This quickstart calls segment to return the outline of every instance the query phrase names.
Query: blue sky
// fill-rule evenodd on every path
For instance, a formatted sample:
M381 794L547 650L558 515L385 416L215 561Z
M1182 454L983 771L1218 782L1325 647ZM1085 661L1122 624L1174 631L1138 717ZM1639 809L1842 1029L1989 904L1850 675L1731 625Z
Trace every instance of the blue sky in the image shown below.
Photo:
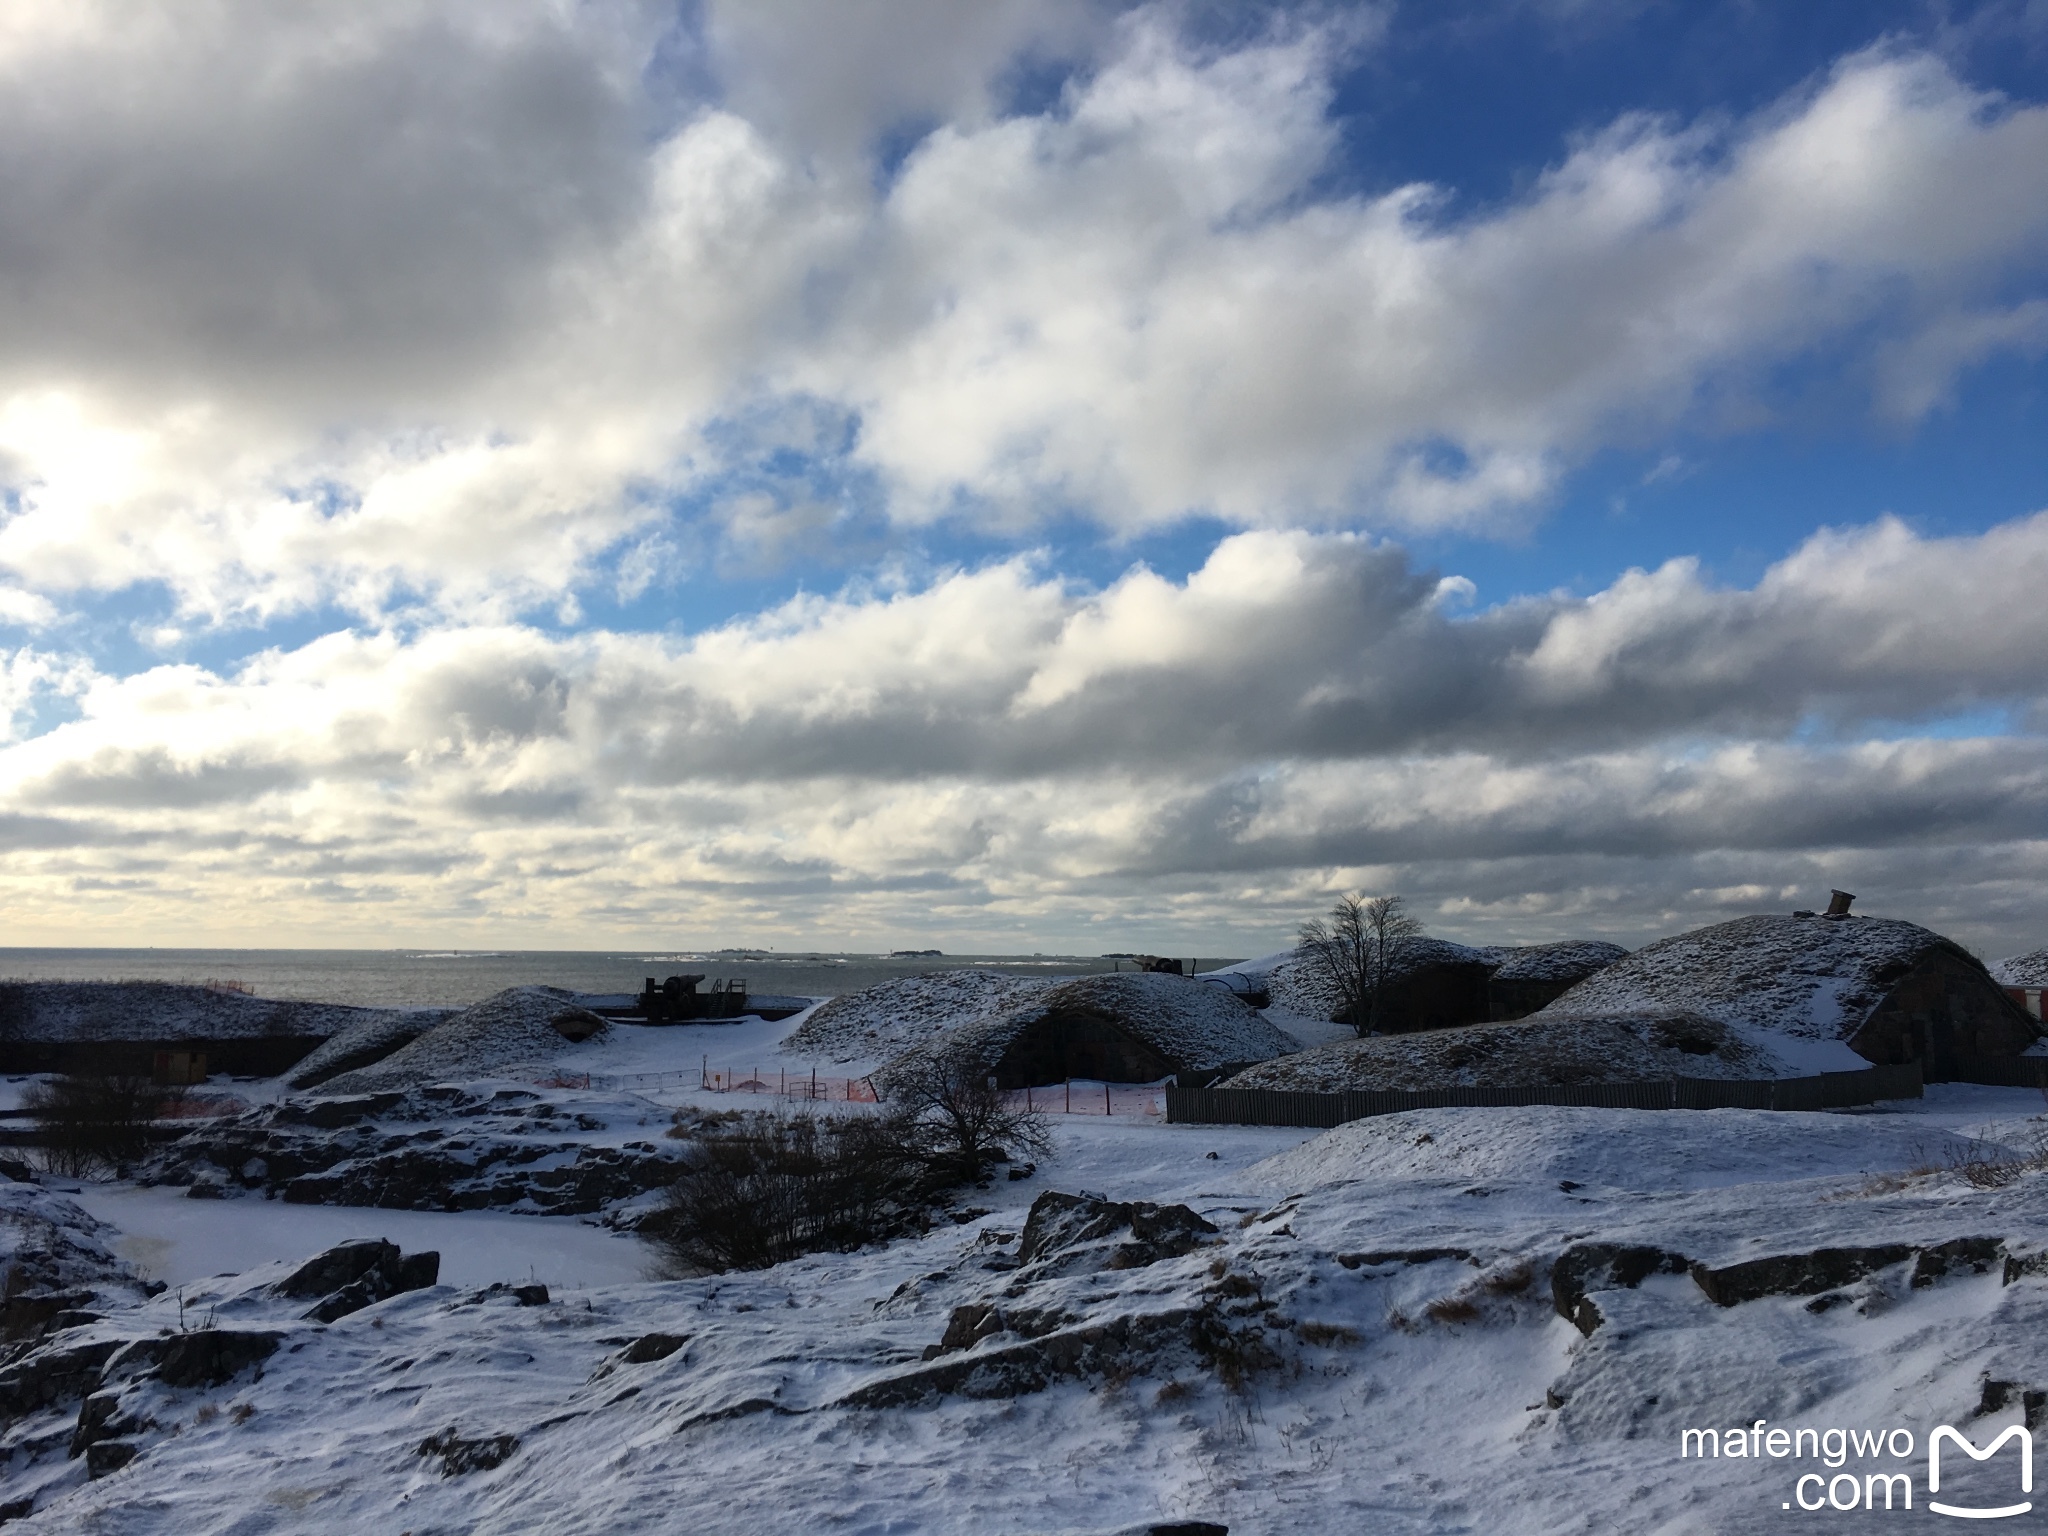
M1471 939L1640 938L1740 912L1813 904L1835 883L1997 954L2048 942L2048 760L2040 682L2048 669L2048 14L2039 5L1555 3L1257 7L1069 1L418 4L33 9L0 44L0 574L0 909L23 942L827 945L1255 951L1344 889L1404 891L1434 931Z

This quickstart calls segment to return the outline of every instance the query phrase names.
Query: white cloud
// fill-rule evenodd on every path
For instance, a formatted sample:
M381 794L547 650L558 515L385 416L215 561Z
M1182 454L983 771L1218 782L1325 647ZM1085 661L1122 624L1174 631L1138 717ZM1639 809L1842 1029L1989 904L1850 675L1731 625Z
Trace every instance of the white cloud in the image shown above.
M1873 49L1748 120L1700 125L1630 117L1570 145L1516 197L1471 211L1447 188L1342 193L1332 81L1375 22L1288 19L1223 44L1192 35L1182 9L1066 0L841 5L515 1L78 4L0 10L0 620L38 635L0 665L0 881L18 932L250 930L379 940L428 927L583 938L668 929L682 907L712 933L1053 932L1140 921L1214 933L1291 920L1335 883L1401 883L1450 919L1524 933L1571 920L1632 932L1823 879L1876 882L2016 933L2043 865L2039 738L1864 742L1870 725L2002 709L2028 728L2048 719L2048 514L1951 540L1888 522L1819 533L1749 589L1725 590L1684 559L1628 574L1591 600L1533 596L1474 613L1466 578L1423 571L1366 531L1525 526L1583 457L1669 427L1768 421L1780 370L1845 370L1894 421L1940 408L1963 371L2048 337L2048 107L2001 101L1925 54ZM1123 534L1197 511L1238 529L1184 582L1139 567L1084 591L1039 555L800 599L690 637L524 628L529 613L577 630L585 604L839 540L891 565L870 540L942 519L1008 534L1074 515ZM102 615L165 649L333 604L363 626L229 662L103 674L55 646ZM91 595L165 585L173 611Z
M1188 41L1168 7L1110 17L1088 5L880 6L849 34L837 8L712 6L701 45L718 101L659 95L660 8L626 3L257 7L223 1L200 9L78 7L63 25L16 23L0 49L0 323L10 342L0 366L0 568L43 595L166 582L189 617L239 620L338 601L371 618L417 602L475 619L553 606L566 589L615 579L608 557L654 540L685 549L668 507L744 464L750 431L786 416L854 421L853 464L880 476L884 517L1020 523L1075 512L1123 530L1203 511L1249 527L1329 519L1373 526L1490 527L1527 521L1575 459L1622 435L1767 392L1774 367L1844 348L1892 415L1933 407L1959 371L2004 348L2037 349L2048 233L2048 108L2001 104L1925 56L1867 52L1765 114L1722 131L1629 119L1573 147L1519 199L1469 216L1425 186L1364 199L1319 191L1336 149L1331 73L1360 36L1284 26L1227 48ZM744 554L770 552L824 513L714 496ZM1036 114L1002 116L1005 73L1033 60L1079 61L1060 100ZM874 175L874 137L924 113L943 119L888 181Z
M1633 575L1590 600L1546 599L1455 621L1399 553L1349 535L1259 532L1232 537L1185 583L1136 567L1101 592L1076 591L1019 561L945 576L920 589L812 598L684 640L595 632L564 638L506 625L330 636L218 673L186 664L69 681L79 717L0 750L0 832L15 850L0 884L25 914L60 909L67 882L120 869L162 870L154 893L104 896L140 923L150 900L188 926L261 908L274 927L314 931L342 894L368 895L358 937L438 924L583 937L661 930L685 900L695 933L881 936L910 924L966 935L1084 933L1137 905L1182 932L1247 933L1345 883L1398 883L1467 931L1526 935L1573 918L1628 935L1652 930L1641 903L1714 916L1742 884L1865 881L1887 906L1938 900L1986 932L2047 854L2048 744L2032 735L1953 740L1757 742L1758 720L1944 713L1994 694L2017 710L2041 706L2048 621L2003 603L2048 575L2048 513L1971 539L1923 540L1895 523L1819 535L1748 590L1711 589L1684 563ZM21 687L53 686L54 662L27 657Z

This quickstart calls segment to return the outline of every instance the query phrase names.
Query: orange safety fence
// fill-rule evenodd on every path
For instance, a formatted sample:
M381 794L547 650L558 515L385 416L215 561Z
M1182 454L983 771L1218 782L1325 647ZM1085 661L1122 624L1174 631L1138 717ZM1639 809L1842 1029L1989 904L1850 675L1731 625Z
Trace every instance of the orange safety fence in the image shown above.
M787 1069L764 1071L757 1068L745 1073L705 1068L700 1071L700 1087L711 1092L759 1094L816 1101L879 1102L876 1091L869 1079L821 1076L813 1072L790 1073Z
M619 1090L690 1087L721 1094L740 1094L823 1102L879 1103L879 1094L870 1078L835 1077L785 1069L713 1069L702 1065L692 1086L688 1071L680 1071L603 1076L557 1073L534 1081L544 1087ZM1164 1117L1165 1084L1114 1084L1093 1080L1071 1080L1005 1092L1007 1107L1049 1113L1093 1116Z

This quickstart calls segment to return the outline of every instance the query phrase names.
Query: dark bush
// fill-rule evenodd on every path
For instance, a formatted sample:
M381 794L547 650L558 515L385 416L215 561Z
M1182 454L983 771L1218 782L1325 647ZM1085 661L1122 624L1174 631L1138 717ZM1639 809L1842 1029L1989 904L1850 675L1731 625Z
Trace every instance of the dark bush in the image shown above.
M139 1159L148 1147L148 1126L160 1113L167 1098L177 1096L145 1075L111 1074L77 1074L35 1081L22 1098L38 1136L45 1168L65 1177L84 1177L103 1171L112 1173Z
M682 1174L666 1193L662 1208L639 1228L670 1274L683 1275L767 1267L805 1253L854 1248L919 1228L931 1206L953 1189L982 1182L994 1166L1022 1153L1045 1157L1052 1149L1042 1116L1013 1108L982 1072L933 1061L892 1076L887 1103L876 1112L833 1115L763 1113L679 1121L677 1133L690 1139Z
M836 1117L766 1113L702 1125L684 1160L686 1170L668 1190L662 1209L640 1228L643 1236L659 1250L670 1273L685 1274L766 1267L807 1252L855 1247L913 1226L925 1202L919 1164L907 1144L901 1117L884 1114Z
M1022 1155L1049 1157L1053 1147L1042 1114L1015 1106L986 1072L969 1063L935 1056L894 1067L887 1083L888 1103L928 1181L937 1189L980 1183L995 1165Z

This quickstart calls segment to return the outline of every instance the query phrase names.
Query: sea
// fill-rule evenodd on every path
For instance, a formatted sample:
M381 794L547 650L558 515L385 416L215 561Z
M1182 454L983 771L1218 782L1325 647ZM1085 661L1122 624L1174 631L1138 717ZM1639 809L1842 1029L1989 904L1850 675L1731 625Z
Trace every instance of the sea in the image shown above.
M568 951L89 948L0 948L0 980L151 980L236 986L259 996L371 1006L465 1006L511 986L542 983L584 993L637 993L648 978L697 973L710 983L740 979L751 994L824 997L855 991L881 982L946 969L977 967L1023 976L1064 976L1103 973L1132 965L1128 957L1056 955L890 955L727 949L707 951ZM1203 958L1195 962L1202 970L1235 963L1231 960Z

